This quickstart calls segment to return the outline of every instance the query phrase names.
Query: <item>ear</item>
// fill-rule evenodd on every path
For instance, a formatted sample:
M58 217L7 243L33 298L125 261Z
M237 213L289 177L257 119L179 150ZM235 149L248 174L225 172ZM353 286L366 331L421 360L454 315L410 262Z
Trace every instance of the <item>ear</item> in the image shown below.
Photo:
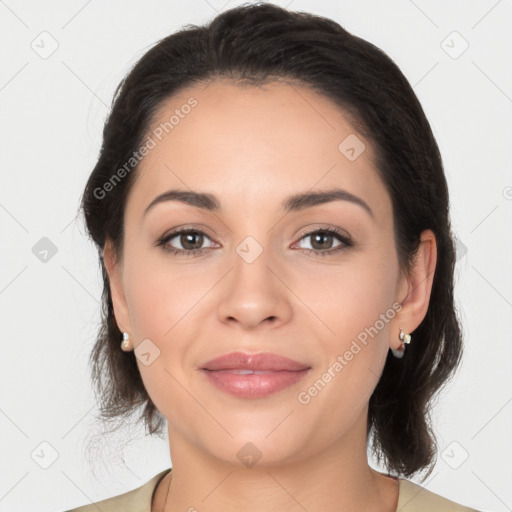
M400 346L399 333L401 327L406 334L412 333L422 321L426 315L428 309L436 264L437 260L437 246L434 233L430 230L426 230L422 232L420 239L420 244L416 253L413 266L409 275L403 277L399 287L398 301L403 305L397 318L396 332L391 335L390 347L396 349Z
M122 282L122 267L119 262L111 240L108 237L104 245L103 256L104 263L108 276L111 295L116 322L121 332L131 332L131 326L129 318L128 310Z

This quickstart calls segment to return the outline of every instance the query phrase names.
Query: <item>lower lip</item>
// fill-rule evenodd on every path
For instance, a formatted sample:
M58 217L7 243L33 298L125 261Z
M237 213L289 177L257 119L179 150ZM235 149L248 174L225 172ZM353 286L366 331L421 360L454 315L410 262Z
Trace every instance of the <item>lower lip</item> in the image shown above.
M221 370L213 371L202 369L201 372L206 375L210 382L223 391L235 396L245 398L259 398L267 396L293 385L300 380L309 372L310 368L299 371L278 371L261 374L241 374L233 373L228 370Z

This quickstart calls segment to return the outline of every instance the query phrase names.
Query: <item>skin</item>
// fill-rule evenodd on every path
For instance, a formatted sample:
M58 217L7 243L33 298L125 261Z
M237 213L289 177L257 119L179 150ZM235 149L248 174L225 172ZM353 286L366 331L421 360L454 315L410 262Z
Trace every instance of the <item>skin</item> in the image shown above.
M161 353L148 367L136 359L146 388L157 408L167 419L173 470L158 486L151 510L248 511L395 511L398 498L397 481L368 467L366 447L367 404L382 371L389 348L398 348L400 328L410 334L426 316L436 261L436 242L432 231L424 231L414 269L407 275L400 272L393 237L392 202L375 169L371 144L359 134L367 149L353 162L337 149L346 136L356 133L342 113L330 100L306 88L279 82L256 87L219 80L208 84L197 84L166 100L151 128L169 119L169 115L192 95L199 103L143 160L126 205L124 255L119 259L107 240L104 256L111 287L116 321L121 330L129 333L135 348L148 337ZM231 396L212 386L198 370L198 366L217 355L239 350L250 352L273 352L311 365L311 373L295 385L264 398L250 399ZM311 386L351 345L356 336L377 321L397 301L403 307L306 406L298 402L297 394ZM364 200L372 208L374 219L361 206L345 201L334 201L284 215L279 204L291 194L339 186ZM192 225L204 232L203 254L176 257L153 244L174 227ZM220 199L223 208L215 214L174 200L160 203L143 216L144 210L157 195L174 188L212 193ZM314 246L314 236L305 235L323 227L337 227L357 244L326 256L317 254L342 243L336 238ZM248 263L235 252L238 245L250 234L264 250L254 262ZM263 454L255 466L247 468L236 454L249 441ZM179 235L166 243L180 249L191 248ZM303 249L319 248L314 255Z

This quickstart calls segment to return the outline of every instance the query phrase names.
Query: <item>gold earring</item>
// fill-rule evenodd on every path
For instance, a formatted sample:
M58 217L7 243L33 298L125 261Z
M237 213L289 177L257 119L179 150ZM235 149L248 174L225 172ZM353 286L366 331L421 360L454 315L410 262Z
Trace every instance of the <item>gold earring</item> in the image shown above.
M391 350L393 354L396 358L402 358L404 354L405 350L405 344L409 344L411 340L411 335L409 334L404 333L404 332L401 327L400 329L399 338L401 341L399 348L395 349L391 349Z
M121 343L121 349L124 351L131 351L133 347L130 340L129 335L127 332L123 332L123 340Z

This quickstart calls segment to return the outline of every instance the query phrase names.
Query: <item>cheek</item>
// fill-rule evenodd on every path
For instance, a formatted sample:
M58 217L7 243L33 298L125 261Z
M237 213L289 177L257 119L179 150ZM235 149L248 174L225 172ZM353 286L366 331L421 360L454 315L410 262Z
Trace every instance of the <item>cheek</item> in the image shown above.
M385 252L377 248L358 253L347 254L346 259L336 265L319 265L314 269L302 269L294 278L294 290L303 300L320 321L314 323L316 330L323 329L325 340L338 345L357 336L361 331L374 325L393 305L398 272L397 265L392 252Z
M365 408L379 380L389 350L389 326L396 313L396 308L392 307L392 297L383 282L381 287L375 287L372 281L366 282L359 281L357 286L348 286L336 294L337 304L331 301L322 318L335 333L317 337L319 343L318 352L323 355L323 362L311 378L301 389L302 394L298 398L305 415L320 423L315 428L324 433L326 439L334 439L347 429L354 423ZM329 422L323 421L325 411L329 411ZM326 329L320 324L318 332Z
M170 336L169 330L186 315L192 304L193 299L197 300L197 283L187 282L179 268L172 268L167 264L165 259L154 254L152 249L151 253L139 251L130 253L130 260L126 262L125 271L125 292L133 330L140 336L161 340Z
M194 328L203 325L200 316L207 292L215 281L203 275L170 267L164 258L153 258L147 254L139 254L133 250L125 264L125 294L129 310L135 348L145 342L151 359L151 364L146 365L138 357L137 362L146 387L156 405L165 394L171 393L176 386L169 373L181 377L188 355L193 348ZM167 401L173 397L166 396ZM142 352L142 345L138 353Z
M316 276L315 286L308 289L317 291L308 293L308 304L322 321L315 322L316 338L322 346L320 352L325 355L322 367L314 376L332 388L333 393L349 403L362 402L368 399L376 385L386 359L389 348L390 325L399 310L394 304L395 300L394 293L398 273L398 269L392 255L380 255L374 251L334 270L332 266L326 275Z
M177 414L179 417L187 414L186 398L178 382L183 382L183 362L188 350L187 341L182 329L186 322L191 292L170 273L156 266L146 264L132 265L131 273L127 275L125 292L130 312L138 366L144 385L156 408L168 419Z

